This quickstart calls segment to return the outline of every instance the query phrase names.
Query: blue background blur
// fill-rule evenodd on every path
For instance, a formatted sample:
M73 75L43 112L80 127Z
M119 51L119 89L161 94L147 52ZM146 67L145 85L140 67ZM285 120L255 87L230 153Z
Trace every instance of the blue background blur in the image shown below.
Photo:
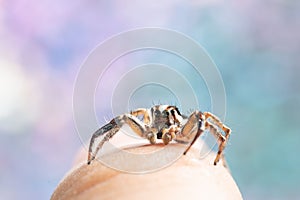
M138 27L153 26L173 29L189 35L205 48L218 66L224 81L227 97L227 111L226 122L233 130L230 145L227 150L227 157L233 175L246 199L299 199L300 161L299 154L300 136L298 125L300 117L300 67L300 2L279 0L270 1L248 0L243 1L235 0L226 1L210 0L184 2L177 0L160 0L158 4L151 1L64 1L42 0L38 1L16 0L0 0L0 189L1 199L48 199L61 178L70 168L75 154L81 145L74 127L72 112L72 93L76 75L82 62L88 54L98 43L119 32Z

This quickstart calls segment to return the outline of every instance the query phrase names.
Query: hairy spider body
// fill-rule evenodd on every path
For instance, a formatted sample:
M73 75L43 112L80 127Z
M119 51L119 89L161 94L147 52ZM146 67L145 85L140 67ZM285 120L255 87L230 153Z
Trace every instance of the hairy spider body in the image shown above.
M106 142L116 134L124 124L127 124L135 133L141 137L148 139L151 144L155 144L157 139L162 139L164 144L166 145L173 140L180 143L190 143L187 149L185 150L184 155L187 153L190 148L198 138L205 130L209 130L217 138L219 145L219 149L216 157L214 161L215 166L220 159L230 134L231 130L220 121L216 116L211 113L207 112L194 111L189 117L182 115L176 106L164 105L156 105L149 109L141 108L130 112L130 114L124 114L116 117L95 132L92 137L90 143L87 164L90 164L92 160L94 160L98 152L102 147L105 142ZM97 146L95 150L93 150L95 143L95 139L101 136L105 136L103 138ZM225 133L225 135L221 134L220 129Z

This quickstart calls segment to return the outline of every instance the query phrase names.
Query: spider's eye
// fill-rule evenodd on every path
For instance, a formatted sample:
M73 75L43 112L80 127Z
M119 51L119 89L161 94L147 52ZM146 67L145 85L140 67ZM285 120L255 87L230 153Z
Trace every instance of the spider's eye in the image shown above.
M159 110L155 110L154 113L155 116L159 116L161 114Z
M162 114L164 117L168 117L169 116L169 112L166 110L165 109L162 113Z

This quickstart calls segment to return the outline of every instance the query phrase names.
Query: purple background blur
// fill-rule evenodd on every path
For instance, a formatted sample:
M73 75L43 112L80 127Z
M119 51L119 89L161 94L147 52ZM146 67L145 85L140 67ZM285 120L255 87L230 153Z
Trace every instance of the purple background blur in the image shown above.
M151 1L60 1L42 0L38 1L18 0L0 0L0 193L1 199L48 199L58 183L71 166L75 154L82 145L76 132L72 114L72 94L77 72L81 64L91 50L98 44L114 34L137 27L152 26L173 29L188 35L201 44L209 53L219 68L224 81L227 97L227 111L226 122L233 130L230 145L227 150L227 157L233 175L246 199L299 199L300 161L299 155L300 135L298 124L300 117L300 67L300 2L279 0L270 1L248 0L243 1L235 0L227 1L209 0L184 2L177 0L160 0L158 4Z

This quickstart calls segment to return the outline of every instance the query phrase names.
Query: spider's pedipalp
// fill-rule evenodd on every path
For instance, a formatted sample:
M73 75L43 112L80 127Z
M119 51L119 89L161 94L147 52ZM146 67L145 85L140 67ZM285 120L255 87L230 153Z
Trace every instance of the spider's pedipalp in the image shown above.
M169 142L176 138L176 135L179 131L180 133L180 128L178 126L174 125L173 125L168 128L164 128L162 131L162 138L163 142L165 145L169 144Z

